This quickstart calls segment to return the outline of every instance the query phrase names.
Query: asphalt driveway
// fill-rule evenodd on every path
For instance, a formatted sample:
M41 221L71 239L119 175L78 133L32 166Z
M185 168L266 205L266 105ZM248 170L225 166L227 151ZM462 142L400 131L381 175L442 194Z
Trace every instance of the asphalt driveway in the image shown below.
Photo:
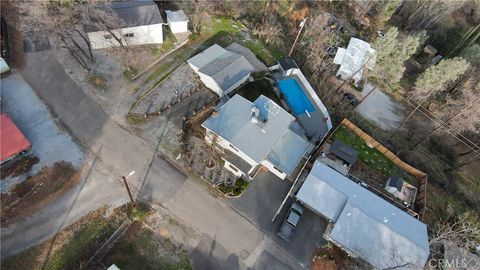
M240 198L231 200L228 202L230 206L254 224L294 258L305 266L309 265L315 248L327 243L322 237L326 227L327 223L326 221L311 211L306 209L291 240L287 242L277 236L277 232L282 223L293 200L289 198L274 222L271 221L290 188L292 183L286 180L282 180L269 172L259 174L253 181L245 193Z

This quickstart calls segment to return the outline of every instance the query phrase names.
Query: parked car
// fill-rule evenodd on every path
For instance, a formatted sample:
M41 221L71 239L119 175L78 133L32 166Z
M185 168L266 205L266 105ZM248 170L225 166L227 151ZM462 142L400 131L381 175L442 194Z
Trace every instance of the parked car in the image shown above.
M302 214L303 214L304 210L301 205L295 202L294 202L290 208L286 218L281 227L278 233L279 236L288 242L291 238L294 232Z
M354 94L350 93L344 93L343 96L343 98L347 100L354 106L355 106L359 105L360 101L358 99Z

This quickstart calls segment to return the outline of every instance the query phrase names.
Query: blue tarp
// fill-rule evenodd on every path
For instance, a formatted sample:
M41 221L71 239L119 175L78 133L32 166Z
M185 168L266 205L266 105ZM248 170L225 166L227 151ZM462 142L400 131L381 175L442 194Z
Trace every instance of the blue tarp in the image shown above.
M283 93L286 100L289 105L296 115L298 116L305 113L306 111L311 112L315 111L314 107L310 102L307 97L298 83L295 79L285 79L283 80L279 80L278 83L280 91Z

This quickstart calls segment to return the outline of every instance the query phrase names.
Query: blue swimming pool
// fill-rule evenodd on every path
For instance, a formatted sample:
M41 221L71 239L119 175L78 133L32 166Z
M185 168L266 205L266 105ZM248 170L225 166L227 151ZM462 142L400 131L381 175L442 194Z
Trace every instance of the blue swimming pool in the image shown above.
M285 79L283 80L278 80L278 85L280 90L284 95L287 102L291 108L297 116L303 114L307 112L311 112L315 111L314 107L310 102L307 97L298 83L295 79Z

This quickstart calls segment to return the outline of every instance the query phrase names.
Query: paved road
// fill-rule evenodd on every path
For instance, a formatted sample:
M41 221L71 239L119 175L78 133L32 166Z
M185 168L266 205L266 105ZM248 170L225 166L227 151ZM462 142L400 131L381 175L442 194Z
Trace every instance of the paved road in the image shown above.
M66 74L50 52L28 53L26 69L22 71L25 78L69 129L74 136L92 152L83 171L84 180L81 184L44 209L22 221L1 230L2 257L9 256L54 236L57 230L70 224L90 211L106 205L119 206L127 201L126 193L119 179L119 175L125 175L132 170L136 171L135 175L129 179L136 196L141 189L140 197L153 203L163 205L185 224L206 236L192 255L195 261L218 262L221 269L237 261L240 269L242 264L253 269L265 269L265 265L278 265L278 269L297 269L302 267L288 253L253 223L232 209L224 200L214 197L200 181L187 177L157 155L154 159L154 149L138 137L123 129L106 115L97 104L86 95ZM227 260L223 260L221 255L213 261L201 255L207 246L211 246L214 238L217 246L226 248L220 254L228 254ZM151 164L151 170L146 173Z
M58 161L65 161L70 163L77 168L81 165L83 157L82 149L77 145L69 134L61 129L57 124L55 120L50 114L47 108L38 97L36 93L23 79L20 74L12 74L9 76L1 79L2 112L7 112L11 118L26 137L31 142L32 146L31 153L39 159L38 163L34 165L28 173L13 177L9 176L2 180L0 184L2 193L9 192L14 185L25 180L27 176L36 174L43 167L52 165Z

